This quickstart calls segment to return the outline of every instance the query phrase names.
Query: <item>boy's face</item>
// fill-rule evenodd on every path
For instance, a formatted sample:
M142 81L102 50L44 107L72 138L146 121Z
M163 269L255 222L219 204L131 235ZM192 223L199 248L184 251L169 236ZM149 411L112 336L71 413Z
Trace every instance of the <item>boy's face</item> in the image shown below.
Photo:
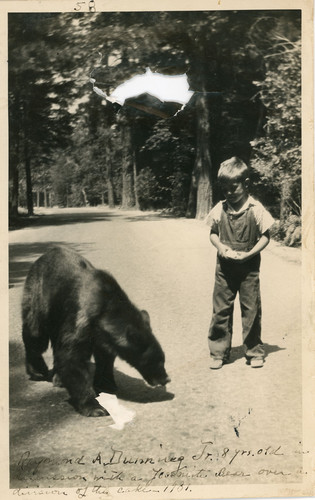
M241 208L242 204L246 201L248 194L247 189L249 180L245 179L244 181L236 180L226 180L222 182L221 187L222 191L228 202L232 207L236 209Z

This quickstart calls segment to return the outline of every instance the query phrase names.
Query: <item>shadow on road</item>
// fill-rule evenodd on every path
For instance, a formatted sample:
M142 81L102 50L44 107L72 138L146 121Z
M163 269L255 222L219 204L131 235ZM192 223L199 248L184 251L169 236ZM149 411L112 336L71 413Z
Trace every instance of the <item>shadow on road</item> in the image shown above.
M85 212L66 212L28 216L20 216L10 225L9 230L16 230L28 227L35 227L54 226L67 225L79 223L104 222L109 222L114 218L120 216L120 213L87 211Z
M60 211L58 213L46 214L41 214L30 216L20 216L17 218L10 224L9 229L11 231L17 230L29 227L33 228L49 226L58 226L76 224L99 222L110 222L114 219L119 218L129 222L146 221L160 221L164 219L175 218L172 214L146 212L140 213L135 212L130 215L130 211L110 211L94 211L90 210L75 212L68 212L66 208L64 212Z
M10 388L9 395L10 401L9 405L11 417L10 418L10 442L12 449L23 441L30 443L33 435L36 436L39 432L47 430L59 425L67 419L73 417L73 410L67 401L69 398L68 393L63 389L56 388L49 382L31 382L26 374L23 342L21 337L21 341L9 341L9 348L10 373L9 388Z
M89 243L71 244L64 245L64 242L48 241L47 242L25 243L18 243L10 244L9 249L9 289L24 282L26 276L32 263L39 257L54 246L66 246L79 252L83 249L88 250Z
M12 459L11 468L11 481L18 479L23 472L18 464L19 459L24 453L29 451L33 456L40 455L41 441L45 441L45 446L50 445L53 456L56 445L56 432L61 433L66 444L66 449L71 449L71 444L76 433L80 436L86 434L93 436L101 431L102 427L113 423L112 417L92 418L85 417L76 412L70 404L68 392L64 388L54 387L52 383L44 381L37 382L31 381L25 371L24 356L23 340L10 342L10 447ZM125 400L143 403L165 401L173 398L173 395L160 388L148 388L143 381L136 379L116 370L115 376L119 390L117 396ZM54 473L57 468L53 468Z
M126 215L124 216L122 213L122 219L123 217L124 221L131 222L139 222L154 221L158 221L160 222L164 220L173 219L179 219L179 217L175 217L174 215L168 214L162 214L159 213L155 214L146 214L148 215L143 214L139 215L135 215L131 217Z
M118 387L117 397L122 400L140 403L150 403L166 401L172 400L174 397L174 393L167 392L166 388L158 386L159 387L150 387L141 379L131 377L121 372L116 369L114 373L116 383Z
M232 347L230 355L230 363L232 363L240 359L244 358L244 346L239 346L235 347ZM281 350L285 350L285 348L277 346L277 345L264 344L265 354L265 358L269 356L270 354Z
M29 439L34 430L35 435L41 428L58 426L60 422L69 418L80 419L86 421L87 417L81 416L74 410L69 401L69 395L65 388L55 387L51 382L41 381L31 381L25 371L24 350L22 339L19 341L10 341L9 345L10 373L10 396L11 430L12 439L17 443L23 438ZM115 369L115 378L118 388L117 398L143 404L157 402L168 401L174 398L174 394L167 392L165 388L159 387L154 388L147 386L143 380L135 378ZM46 359L48 366L52 361L52 353L48 348ZM36 426L30 425L30 422L36 422Z
M91 210L75 212L67 212L65 208L65 212L60 212L51 214L35 215L31 217L20 216L9 229L11 230L22 229L26 227L34 227L57 226L97 222L109 222L115 219L120 219L129 222L152 221L159 221L173 217L168 214L138 212L132 213L129 211L123 211L119 212L107 211L96 212ZM15 243L10 245L9 250L9 287L11 288L23 282L33 261L47 251L53 246L64 245L64 242L48 241L47 242L25 243ZM67 246L79 252L84 246L84 251L88 250L87 243L83 242L79 244L68 244Z

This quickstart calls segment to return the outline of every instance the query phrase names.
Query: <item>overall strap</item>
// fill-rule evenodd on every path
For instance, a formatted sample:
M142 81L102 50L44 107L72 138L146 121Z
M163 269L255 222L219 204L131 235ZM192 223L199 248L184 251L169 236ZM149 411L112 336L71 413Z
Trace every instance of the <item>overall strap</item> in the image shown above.
M252 206L248 206L244 211L237 213L232 213L228 212L228 207L225 201L223 202L220 222L219 227L220 240L234 250L245 251L251 250L255 245L259 238L259 233Z

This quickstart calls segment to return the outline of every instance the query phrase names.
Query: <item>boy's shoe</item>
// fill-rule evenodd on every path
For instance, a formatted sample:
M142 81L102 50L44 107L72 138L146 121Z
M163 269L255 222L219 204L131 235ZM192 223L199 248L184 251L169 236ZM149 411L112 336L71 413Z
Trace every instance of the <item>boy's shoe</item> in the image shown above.
M251 367L256 368L258 368L263 367L264 363L264 359L262 358L252 358L250 362Z
M221 359L210 358L210 369L218 369L222 368L223 364L223 360Z

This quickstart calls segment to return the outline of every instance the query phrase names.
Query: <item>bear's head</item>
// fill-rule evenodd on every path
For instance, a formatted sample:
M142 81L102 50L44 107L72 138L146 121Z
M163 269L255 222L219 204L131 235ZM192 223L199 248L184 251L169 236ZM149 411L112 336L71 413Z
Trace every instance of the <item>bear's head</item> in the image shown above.
M165 367L165 357L161 347L156 340L156 345L152 345L147 348L139 359L139 362L135 366L139 372L145 380L149 385L154 386L160 385L164 386L171 381L166 372Z
M152 386L160 385L164 386L171 381L165 370L165 356L160 344L152 332L150 322L149 314L145 311L140 311L127 301L121 301L118 307L114 309L114 313L110 316L108 312L102 316L100 323L101 331L107 335L103 335L103 342L111 352L126 361L132 366L137 369L148 384Z
M132 325L128 325L126 329L126 336L129 346L132 346L133 355L133 359L129 361L140 373L148 384L152 386L160 385L164 386L171 381L165 370L165 356L161 346L152 332L150 322L149 314L144 309L141 313L141 319L136 327Z

